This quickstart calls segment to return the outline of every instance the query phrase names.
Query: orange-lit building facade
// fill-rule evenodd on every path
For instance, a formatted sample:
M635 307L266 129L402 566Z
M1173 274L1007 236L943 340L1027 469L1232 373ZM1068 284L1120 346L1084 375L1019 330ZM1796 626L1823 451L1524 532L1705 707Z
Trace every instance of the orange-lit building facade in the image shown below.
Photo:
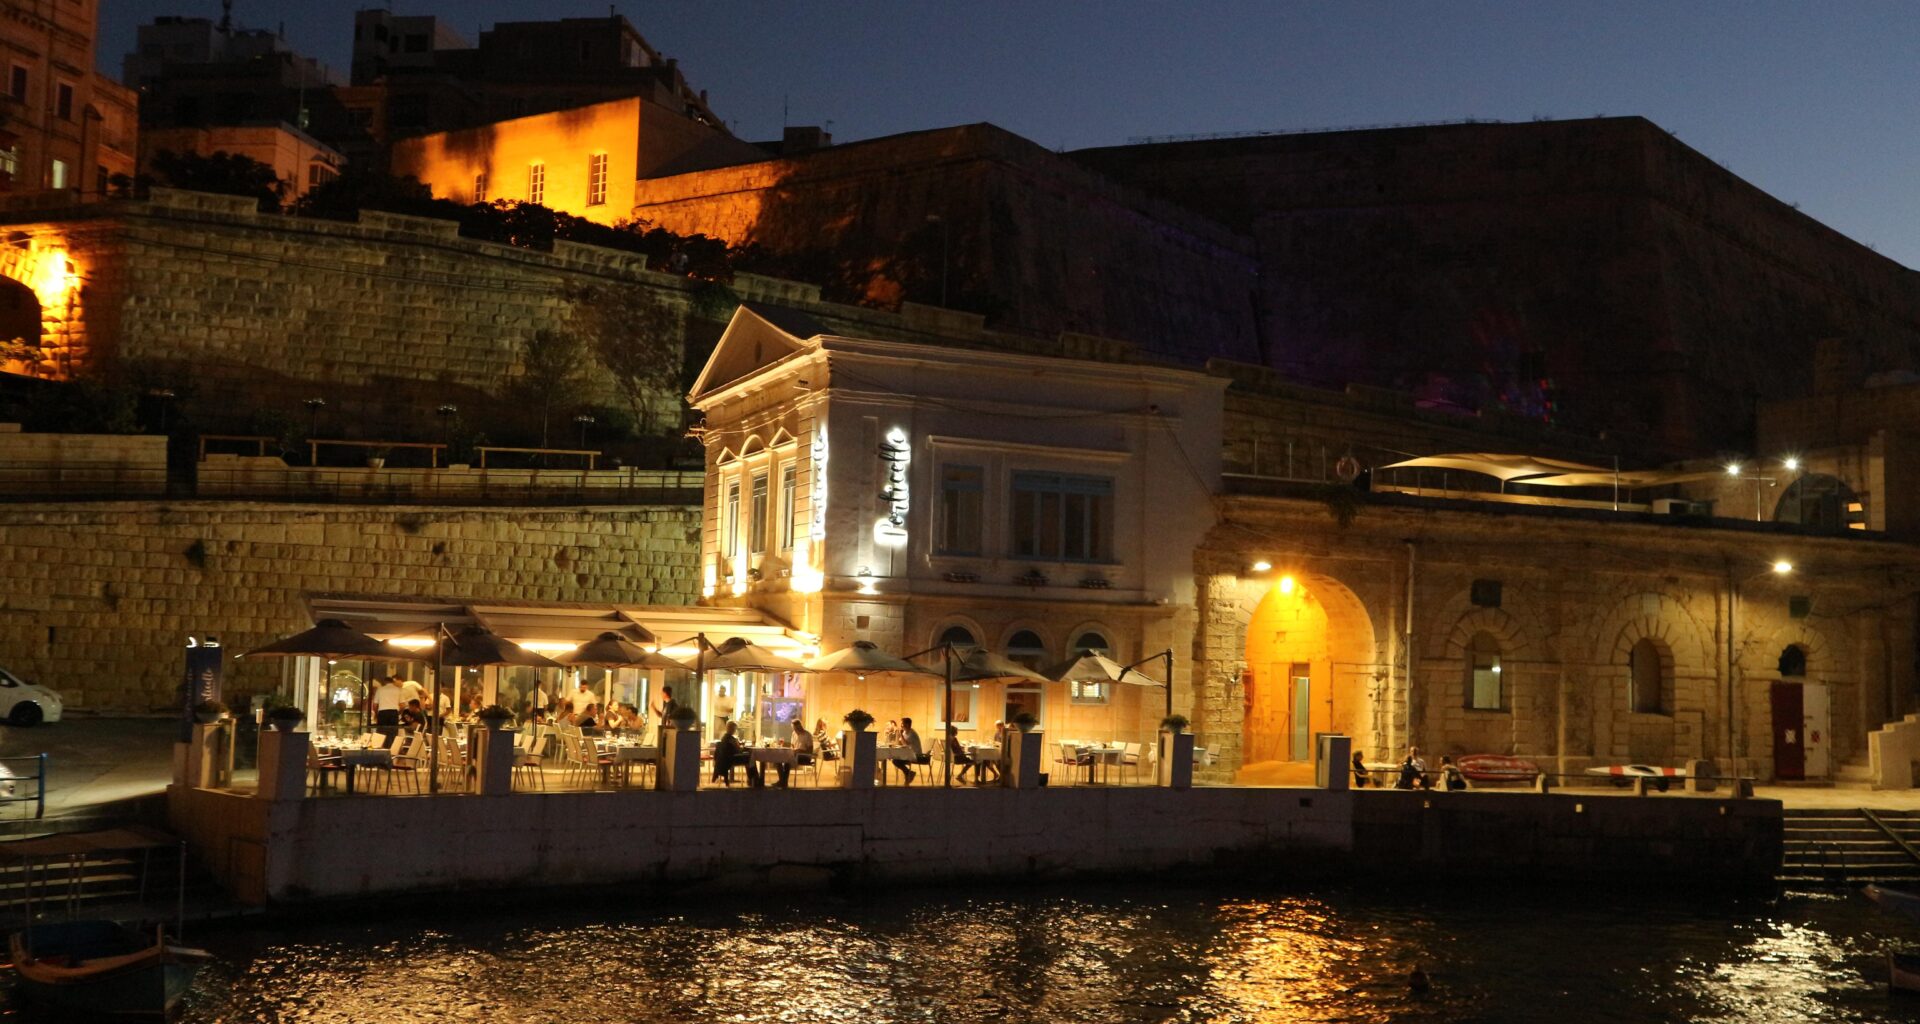
M525 200L609 225L632 217L636 179L747 162L765 154L713 127L641 97L631 97L508 120L462 130L437 133L395 143L391 159L392 173L413 176L430 185L436 196L462 202Z
M99 7L95 0L6 0L0 3L0 39L6 54L0 58L0 187L14 192L53 189L102 194L110 177L133 173L137 131L137 105L133 92L96 72L93 59Z
M275 124L150 128L141 136L141 158L143 166L162 150L208 155L220 151L245 156L270 166L287 187L284 199L291 203L312 188L338 177L346 163L342 154L289 124Z

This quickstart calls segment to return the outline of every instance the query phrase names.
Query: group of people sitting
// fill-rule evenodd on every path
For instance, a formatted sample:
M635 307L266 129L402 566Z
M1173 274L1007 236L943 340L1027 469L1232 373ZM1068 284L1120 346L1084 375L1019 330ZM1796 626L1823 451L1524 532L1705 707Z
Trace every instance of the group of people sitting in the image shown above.
M713 781L731 784L735 767L744 767L749 786L758 788L764 785L764 771L738 736L736 723L730 720L725 723L722 735L715 747L713 759ZM778 775L775 788L787 788L792 770L796 767L814 764L816 759L816 731L824 731L825 721L818 721L812 731L803 722L797 719L791 723L790 747L795 751L792 763L781 761L773 763Z
M1406 790L1412 789L1429 790L1436 788L1436 780L1429 774L1426 760L1420 756L1418 747L1409 747L1407 754L1398 767L1392 788ZM1438 770L1438 787L1450 791L1464 790L1468 787L1465 777L1450 755L1442 755ZM1366 764L1364 753L1356 750L1352 757L1353 784L1355 788L1364 788L1372 784L1371 771Z

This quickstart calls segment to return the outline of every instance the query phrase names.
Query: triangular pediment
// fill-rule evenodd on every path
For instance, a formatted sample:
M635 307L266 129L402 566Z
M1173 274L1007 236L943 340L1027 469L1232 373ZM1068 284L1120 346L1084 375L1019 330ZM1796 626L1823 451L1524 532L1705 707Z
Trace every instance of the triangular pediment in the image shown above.
M737 309L691 390L689 399L696 403L707 394L746 377L795 353L816 347L812 340L828 331L805 313L781 307L743 302Z

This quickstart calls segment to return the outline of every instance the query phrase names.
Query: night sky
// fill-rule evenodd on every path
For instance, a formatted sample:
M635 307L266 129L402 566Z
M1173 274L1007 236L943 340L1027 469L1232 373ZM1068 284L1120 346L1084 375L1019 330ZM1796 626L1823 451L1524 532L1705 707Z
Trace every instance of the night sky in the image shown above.
M1647 117L1752 183L1913 268L1920 262L1920 48L1920 4L1661 3L1279 2L992 0L683 0L617 5L658 50L673 57L741 136L777 137L785 103L790 124L825 123L839 141L988 120L1051 148L1122 144L1135 136L1348 126L1470 117L1507 119L1637 114ZM352 12L367 0L236 0L236 21L248 27L283 28L293 45L347 74ZM609 4L579 0L397 0L398 13L447 13L470 39L492 21L604 15ZM100 65L115 75L139 24L161 14L220 16L218 0L104 0Z

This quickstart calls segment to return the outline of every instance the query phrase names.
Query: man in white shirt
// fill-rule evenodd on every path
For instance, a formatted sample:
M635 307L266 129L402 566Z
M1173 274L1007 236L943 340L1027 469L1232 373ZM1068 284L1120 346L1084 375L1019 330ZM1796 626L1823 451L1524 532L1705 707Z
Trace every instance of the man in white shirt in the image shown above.
M901 721L899 743L911 752L911 760L895 759L893 763L900 771L905 781L910 785L914 777L912 765L920 763L924 753L921 740L912 724L912 719L903 717Z
M578 682L575 690L572 695L573 711L577 714L583 714L589 705L598 703L596 696L583 678Z
M373 694L372 703L375 714L376 732L386 738L382 746L391 746L399 730L400 709L405 705L407 698L405 689L391 676L387 676Z
M400 681L400 685L405 692L405 699L403 706L414 700L420 700L423 706L428 703L427 696L424 686L416 680L409 679Z

